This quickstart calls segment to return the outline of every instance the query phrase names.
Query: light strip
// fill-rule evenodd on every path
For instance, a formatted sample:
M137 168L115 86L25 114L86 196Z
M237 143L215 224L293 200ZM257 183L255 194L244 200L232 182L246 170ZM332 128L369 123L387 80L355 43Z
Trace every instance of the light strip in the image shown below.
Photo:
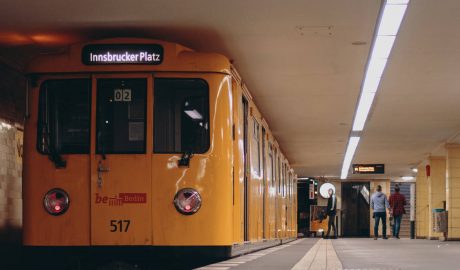
M359 102L353 123L352 131L362 131L365 124L376 93L378 89L380 81L384 71L394 43L397 34L404 16L409 0L387 0L383 9L382 14L378 23L377 34L374 39L373 45L362 86ZM372 95L368 93L375 93Z
M341 175L341 179L346 179L347 177L350 166L355 152L359 142L360 138L361 137L357 137L351 136L353 137L350 137L345 155L342 167Z
M356 110L352 130L354 132L360 132L363 130L371 108L389 57L401 24L405 14L409 0L387 0L384 5L383 10L380 15L377 27L368 61L364 79L361 88L360 96ZM357 147L361 137L351 136L350 137L342 166L341 179L346 179Z

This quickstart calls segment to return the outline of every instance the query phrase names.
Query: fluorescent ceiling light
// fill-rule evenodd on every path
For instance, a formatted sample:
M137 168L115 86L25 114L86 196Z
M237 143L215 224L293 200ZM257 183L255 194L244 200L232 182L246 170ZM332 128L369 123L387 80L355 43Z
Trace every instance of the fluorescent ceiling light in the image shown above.
M405 13L408 4L399 4L395 5L387 3L384 8L383 14L380 21L379 28L377 34L379 36L386 35L395 36L398 32L401 23Z
M380 77L366 77L363 86L363 90L361 91L368 93L376 93L380 82Z
M194 109L192 110L184 110L184 111L187 115L193 119L197 120L202 119L203 119L202 115L196 110Z
M409 0L394 0L392 1L387 1L383 9L382 15L378 24L377 34L374 39L372 49L368 63L367 68L362 86L360 99L357 107L353 124L353 131L362 131L366 122L371 107L380 83L381 78L385 69L386 65L396 38L396 35L398 31L408 4Z
M417 168L413 168L412 171L412 172L417 173L418 171L418 169Z
M395 40L396 36L377 36L372 51L371 59L378 58L380 58L387 59L389 56Z
M341 175L341 179L346 179L348 174L348 173L351 163L353 157L359 142L360 138L361 137L357 137L351 136L353 137L350 137L345 155L342 167Z
M402 4L407 5L409 2L409 0L387 0L386 4L392 4L390 5L397 4Z
M352 130L355 131L362 131L364 127L367 117L373 102L374 96L375 98L375 93L371 93L363 92L362 91L358 106Z
M403 175L402 180L406 181L410 181L415 179L414 178L413 176L404 176Z
M367 67L362 85L360 97L356 111L353 123L352 131L358 132L363 130L374 99L389 57L406 10L409 0L387 0L379 18L378 27L375 34L372 46L372 50L369 56ZM352 160L360 138L351 135L347 148L342 167L341 175L341 179L346 179Z
M385 68L387 61L387 59L381 58L371 58L371 60L369 63L366 74L366 77L370 77L379 78L382 76L384 68Z

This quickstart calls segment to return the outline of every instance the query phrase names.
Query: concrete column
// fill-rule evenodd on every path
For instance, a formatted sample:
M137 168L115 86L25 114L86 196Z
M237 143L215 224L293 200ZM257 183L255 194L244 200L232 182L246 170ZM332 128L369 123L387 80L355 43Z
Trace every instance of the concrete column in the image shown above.
M446 145L447 151L447 172L446 195L446 206L448 213L448 240L460 240L460 144L454 145Z
M429 239L437 240L441 237L443 237L443 233L433 232L433 224L434 224L432 212L433 209L444 209L444 203L446 200L446 161L445 157L430 157L428 162L430 167L430 176L427 176L428 190L428 203L429 207L428 216L429 219L428 224L429 229L428 234Z
M428 183L426 173L426 169L425 164L418 165L418 172L416 178L416 220L415 224L416 228L416 238L420 239L424 239L428 238L429 233L428 232L429 228L428 224L429 220L428 216L429 212L428 191Z

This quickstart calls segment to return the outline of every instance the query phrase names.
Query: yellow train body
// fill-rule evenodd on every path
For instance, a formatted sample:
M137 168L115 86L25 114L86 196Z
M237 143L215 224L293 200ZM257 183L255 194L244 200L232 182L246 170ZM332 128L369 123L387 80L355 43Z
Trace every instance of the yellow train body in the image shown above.
M24 157L24 228L23 239L24 245L33 247L72 246L90 247L95 246L211 247L226 247L230 256L250 250L252 246L259 247L276 244L297 237L297 190L296 177L240 78L226 57L210 53L199 53L173 43L143 39L121 39L91 41L90 45L135 44L157 44L163 48L162 63L157 65L137 64L119 64L87 65L82 62L82 51L87 44L74 45L67 51L59 54L40 57L33 61L28 70L29 75L28 108L30 115L25 124ZM192 153L188 166L178 166L184 153L155 153L155 82L162 79L191 79L204 81L208 88L209 114L209 136L209 147L202 153ZM40 90L46 82L70 79L82 80L89 83L90 93L90 109L89 148L88 153L59 155L66 163L65 167L57 167L51 155L40 153L38 145L43 136L40 132ZM99 136L97 124L99 81L122 78L124 80L135 79L145 84L145 105L144 134L136 134L144 139L144 150L138 153L102 153L98 150ZM201 206L195 214L183 215L177 211L173 202L176 195L182 188L194 188L201 196ZM69 194L69 209L61 215L50 215L43 206L44 196L52 188L60 188Z

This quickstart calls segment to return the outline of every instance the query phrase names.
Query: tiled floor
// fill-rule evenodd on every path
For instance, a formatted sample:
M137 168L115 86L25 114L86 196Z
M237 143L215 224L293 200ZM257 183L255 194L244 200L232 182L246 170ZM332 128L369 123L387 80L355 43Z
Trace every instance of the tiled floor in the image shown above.
M261 270L290 269L294 270L341 269L433 269L437 270L452 269L460 269L460 242L445 242L425 240L394 239L386 240L380 239L376 241L372 239L362 238L357 239L345 238L334 240L311 239L307 238L295 241L285 245L272 248L199 268L203 270Z

